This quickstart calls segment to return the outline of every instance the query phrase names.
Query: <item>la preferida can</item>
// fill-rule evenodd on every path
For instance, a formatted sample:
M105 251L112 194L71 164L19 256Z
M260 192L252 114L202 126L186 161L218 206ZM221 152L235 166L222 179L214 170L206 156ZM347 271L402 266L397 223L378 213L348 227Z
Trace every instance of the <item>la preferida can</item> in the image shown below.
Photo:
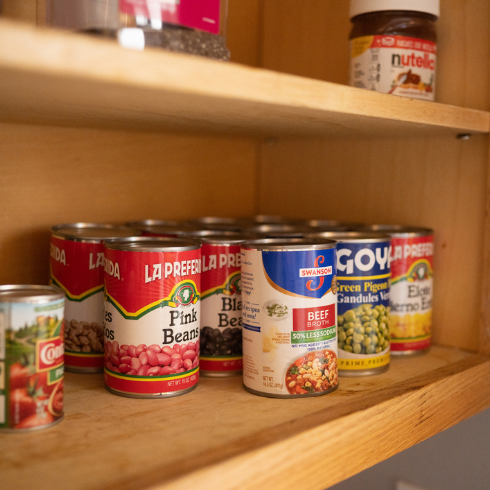
M50 282L64 291L66 296L65 319L65 367L67 371L82 373L102 372L104 363L103 336L104 310L104 240L119 237L127 237L142 234L127 227L109 224L91 223L56 224L51 230L50 255Z
M243 243L242 249L243 384L246 390L257 395L280 398L291 398L324 395L336 389L338 385L336 307L336 255L335 242L328 240L280 239L262 239Z
M124 396L141 398L169 397L186 393L197 387L199 372L201 254L200 244L194 241L164 237L136 237L105 242L105 385L110 392Z
M24 285L0 285L0 430L15 431L38 429L49 427L61 421L63 417L63 326L65 297L62 291L52 286Z
M202 246L201 309L200 368L200 376L222 377L242 374L242 308L241 285L241 243L250 236L234 232L225 232L209 230L188 233L188 236L199 240Z
M433 261L434 246L433 241L433 230L428 228L393 225L372 225L372 229L379 230L390 235L392 239L391 274L391 352L395 355L414 355L424 353L430 348L432 331Z
M390 264L391 240L389 236L373 232L351 232L324 232L319 235L337 241L337 283L339 362L339 375L356 376L378 374L388 370L390 361L390 285L391 271Z

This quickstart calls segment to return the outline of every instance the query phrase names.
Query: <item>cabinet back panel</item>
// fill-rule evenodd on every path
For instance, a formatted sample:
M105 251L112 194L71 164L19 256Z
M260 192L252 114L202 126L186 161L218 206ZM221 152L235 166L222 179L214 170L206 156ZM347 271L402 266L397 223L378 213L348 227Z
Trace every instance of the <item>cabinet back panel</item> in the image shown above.
M466 142L452 138L402 138L386 140L377 139L322 141L279 140L275 145L263 144L259 196L261 212L303 218L337 219L373 223L397 223L435 228L435 282L433 318L434 322L434 341L440 344L477 350L482 271L488 144L488 137L474 137Z
M294 0L267 0L264 4L262 58L262 66L278 71L344 84L349 82L349 35L351 28L349 17L349 2L345 0L311 0L305 3ZM490 24L490 2L486 0L443 0L441 4L441 14L437 23L438 43L436 98L438 102L479 109L490 110Z
M254 201L256 142L247 139L195 137L165 134L100 131L2 124L0 128L0 157L2 188L0 195L0 214L2 267L0 271L0 283L46 283L48 278L49 228L58 223L81 221L116 222L153 218L158 219L185 219L203 215L244 216L254 214Z

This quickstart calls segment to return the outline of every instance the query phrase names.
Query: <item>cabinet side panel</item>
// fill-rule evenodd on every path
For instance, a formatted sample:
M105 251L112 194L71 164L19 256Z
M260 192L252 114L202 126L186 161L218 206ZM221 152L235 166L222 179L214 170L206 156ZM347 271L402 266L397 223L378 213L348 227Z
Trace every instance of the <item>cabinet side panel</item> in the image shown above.
M279 140L274 146L263 144L260 196L260 212L268 214L282 214L293 217L349 220L370 223L394 223L432 227L435 231L435 265L433 318L435 343L474 350L478 350L480 300L482 279L483 243L488 150L488 137L474 137L467 141L457 140L453 137L343 140L331 141L291 141Z
M0 161L2 180L0 226L2 230L0 248L3 261L0 276L0 283L47 283L48 277L49 227L60 223L80 221L117 222L145 219L187 219L202 215L240 216L254 214L254 194L256 141L236 138L212 138L181 136L167 134L100 131L2 124L0 128Z
M12 19L30 23L35 24L37 20L37 4L36 0L2 0L2 16Z
M482 292L481 296L482 302L480 325L480 334L479 353L486 355L490 355L490 272L489 274L490 266L490 173L489 171L486 198L486 210L484 226L483 270ZM490 161L490 154L489 156L489 163Z

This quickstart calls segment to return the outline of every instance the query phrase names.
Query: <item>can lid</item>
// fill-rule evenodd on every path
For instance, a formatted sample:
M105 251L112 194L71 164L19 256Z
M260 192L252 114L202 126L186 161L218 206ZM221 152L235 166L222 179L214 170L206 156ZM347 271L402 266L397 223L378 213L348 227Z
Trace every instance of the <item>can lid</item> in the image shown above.
M335 240L323 238L318 238L272 238L258 239L247 241L242 244L242 249L257 250L282 251L316 250L319 250L335 248L337 243Z
M181 237L187 238L201 242L202 244L213 245L238 245L245 241L255 238L255 236L249 233L232 231L212 230L197 230L193 231L187 232Z
M60 224L51 228L51 231L54 236L74 241L91 241L100 242L100 241L113 238L137 236L141 235L141 231L124 226L100 223L87 223L79 222L81 223Z
M358 242L360 241L368 243L376 243L391 240L391 236L389 233L382 231L376 231L371 230L367 231L320 231L316 232L314 231L304 236L307 238L321 238L334 240L338 242Z
M127 238L117 238L108 240L104 242L106 249L139 252L178 252L201 249L201 244L190 239L185 239L169 237L129 237Z
M63 291L57 287L45 285L0 285L0 302L21 302L34 303L58 300L64 299L65 295Z
M439 17L440 13L439 4L439 0L351 0L349 15L351 19L355 16L370 12L395 10L412 11L427 13Z
M371 225L367 225L360 229L362 231L371 231L382 232L391 236L392 237L400 237L402 236L411 237L430 236L434 234L433 229L429 228L421 227L400 225L386 224L375 224Z

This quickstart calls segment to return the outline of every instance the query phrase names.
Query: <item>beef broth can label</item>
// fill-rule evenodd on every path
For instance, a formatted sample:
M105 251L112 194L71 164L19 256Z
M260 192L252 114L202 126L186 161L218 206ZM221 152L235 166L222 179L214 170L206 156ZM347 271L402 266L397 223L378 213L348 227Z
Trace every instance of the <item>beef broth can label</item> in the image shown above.
M358 375L373 374L387 370L390 360L390 269L390 258L391 242L388 238L340 240L337 246L337 269L339 345L339 372L344 375Z
M50 247L50 273L51 283L64 290L66 298L65 319L65 363L67 370L82 371L103 371L103 334L104 312L104 248L102 242L94 243L67 240L52 236Z
M202 248L202 289L201 342L200 371L209 375L222 376L242 371L242 308L241 285L241 260L240 245L219 245L203 243Z
M391 296L391 340L393 353L419 352L428 348L431 342L432 316L433 266L433 235L428 236L406 237L392 236L392 258L391 263L392 273Z
M105 382L108 389L117 394L136 397L171 396L181 394L191 390L197 385L199 372L200 295L201 254L199 248L180 251L137 251L119 250L105 247Z
M64 298L62 292L53 292L54 288L37 286L33 287L2 286L0 290L0 429L15 430L41 429L63 420L63 324ZM15 301L11 301L11 295L16 295Z
M259 240L267 245L256 245L252 242L242 247L243 347L243 383L247 390L257 395L286 398L327 394L338 386L337 358L337 337L335 281L336 272L335 257L335 245L323 245L321 249L305 246L298 248L294 239L294 247L269 245L277 240Z

